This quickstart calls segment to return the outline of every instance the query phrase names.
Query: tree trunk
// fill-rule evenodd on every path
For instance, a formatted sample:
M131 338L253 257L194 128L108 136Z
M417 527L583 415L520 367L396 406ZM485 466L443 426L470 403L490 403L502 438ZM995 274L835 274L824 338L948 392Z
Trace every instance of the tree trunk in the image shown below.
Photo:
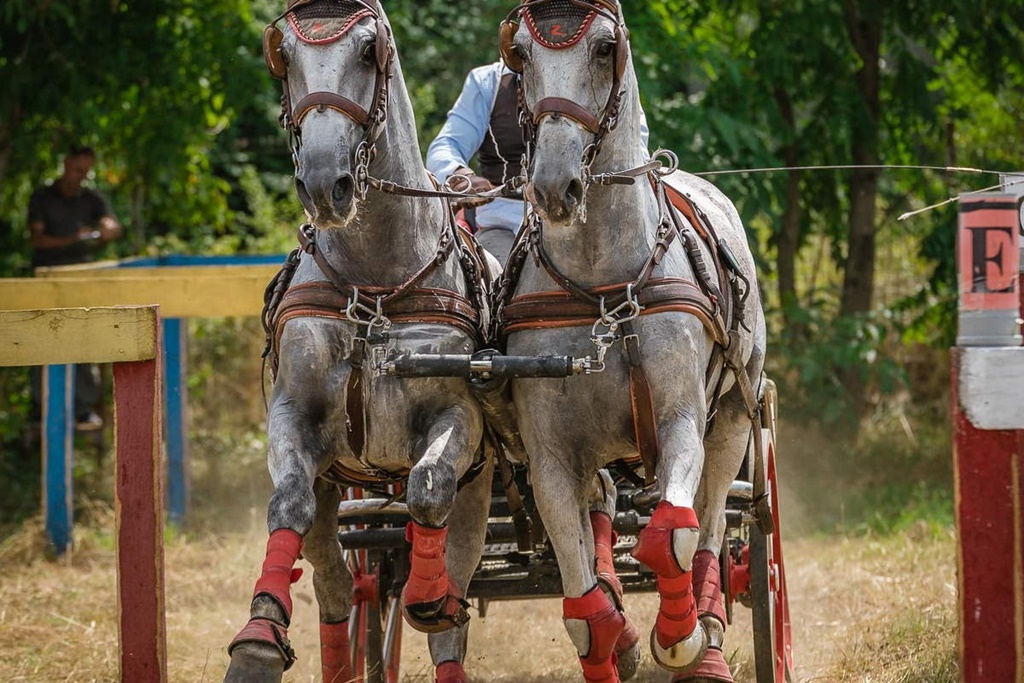
M778 275L778 290L786 328L797 338L803 335L795 327L793 319L793 307L799 304L796 285L796 261L799 249L800 227L802 216L800 185L802 174L800 170L788 170L786 179L785 204L777 240L776 266ZM800 165L801 154L791 99L783 89L776 88L775 97L781 115L787 126L790 140L783 148L783 158L787 167L793 168Z
M852 43L861 61L856 77L858 89L863 107L862 117L854 119L851 141L853 162L857 165L879 165L878 132L880 118L881 44L884 8L873 4L870 12L860 13L856 0L849 0L847 7L847 24ZM876 251L876 212L879 172L874 169L858 169L853 172L849 187L850 208L848 249L841 300L841 314L846 315L868 312L872 307Z
M852 118L851 155L854 164L860 166L877 166L879 162L879 140L881 69L881 43L885 7L871 0L847 0L847 26L852 44L860 60L856 76L860 108ZM847 251L840 305L840 315L845 316L867 313L872 309L876 253L878 170L871 167L853 170L849 185L849 202L850 206ZM839 374L847 392L849 403L855 417L850 424L855 439L868 409L868 373L860 363L839 368Z
M0 197L3 197L3 191L10 160L13 150L13 141L20 125L22 116L20 105L15 104L13 110L8 119L0 128Z

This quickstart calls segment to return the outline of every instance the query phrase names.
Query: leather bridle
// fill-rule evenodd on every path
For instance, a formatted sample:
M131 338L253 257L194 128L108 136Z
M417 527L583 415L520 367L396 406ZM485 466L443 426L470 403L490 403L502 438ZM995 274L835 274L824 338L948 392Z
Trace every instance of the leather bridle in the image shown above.
M375 82L373 98L368 108L336 92L318 91L308 93L293 106L287 80L288 66L281 48L284 36L277 24L297 10L319 0L289 0L286 11L274 19L264 30L263 48L266 64L271 76L282 81L283 90L281 124L290 134L292 151L295 155L301 146L301 128L304 118L313 110L323 111L329 109L342 113L364 129L363 139L357 147L354 155L355 177L360 196L365 196L369 165L376 155L375 144L382 132L388 116L389 86L393 70L395 51L390 29L384 20L377 0L348 0L361 9L354 15L353 22L369 16L374 21L376 36Z
M597 114L573 101L558 97L542 98L531 111L525 99L523 79L519 77L519 94L522 123L528 143L528 156L535 146L537 129L545 118L562 116L575 122L594 136L590 145L585 149L583 163L588 171L599 153L605 137L617 126L624 93L623 82L629 59L629 33L617 3L613 0L565 0L590 12L580 30L585 31L596 16L604 17L615 24L615 65L612 84L605 107ZM535 40L545 48L557 49L571 45L574 41L559 46L541 39L532 23L530 11L555 0L522 0L519 6L510 13L500 26L500 50L504 63L515 73L522 74L524 64L521 56L515 51L514 40L522 21L527 21Z

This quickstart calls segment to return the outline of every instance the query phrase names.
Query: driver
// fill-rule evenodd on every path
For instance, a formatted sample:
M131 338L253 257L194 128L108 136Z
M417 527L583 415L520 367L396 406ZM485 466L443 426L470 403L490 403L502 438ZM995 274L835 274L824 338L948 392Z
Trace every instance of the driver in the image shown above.
M459 96L439 133L429 146L426 161L427 168L443 184L453 175L465 175L473 192L485 192L523 173L522 160L526 150L523 131L519 121L518 76L499 61L470 70ZM467 220L475 228L478 242L502 263L506 261L516 235L524 220L524 203L521 199L497 198L490 202L486 200L467 210ZM645 117L641 125L645 148L649 137ZM470 168L470 160L476 155L480 173Z

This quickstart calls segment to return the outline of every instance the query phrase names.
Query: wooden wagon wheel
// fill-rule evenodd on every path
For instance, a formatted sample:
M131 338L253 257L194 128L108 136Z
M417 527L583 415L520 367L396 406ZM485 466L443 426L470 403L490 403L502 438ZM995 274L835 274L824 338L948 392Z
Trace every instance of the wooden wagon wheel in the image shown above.
M790 683L794 680L791 625L782 547L779 508L778 482L775 464L776 426L776 394L774 384L770 382L766 390L761 433L764 440L764 463L755 463L764 474L767 484L767 506L759 506L759 512L766 509L770 511L773 532L769 535L763 531L764 525L754 524L749 525L750 591L751 596L756 683Z
M402 632L400 601L401 582L408 571L408 549L402 544L398 547L346 550L347 561L354 578L353 598L349 624L353 672L358 683L398 683ZM350 489L349 496L362 497L361 491Z
M402 630L402 621L398 593L394 591L392 574L396 563L393 557L397 550L366 550L365 554L367 574L375 584L371 594L364 602L356 623L360 633L353 640L357 657L355 669L360 681L367 683L397 683L399 679L399 665Z

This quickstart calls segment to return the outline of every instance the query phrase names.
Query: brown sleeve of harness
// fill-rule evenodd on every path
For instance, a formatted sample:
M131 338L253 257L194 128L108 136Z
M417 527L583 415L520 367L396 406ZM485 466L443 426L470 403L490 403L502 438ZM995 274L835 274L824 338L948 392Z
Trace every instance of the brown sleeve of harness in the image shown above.
M630 396L636 442L639 454L644 467L645 487L654 483L661 450L651 386L642 364L642 358L638 336L634 333L632 321L622 324L624 346L629 367Z

